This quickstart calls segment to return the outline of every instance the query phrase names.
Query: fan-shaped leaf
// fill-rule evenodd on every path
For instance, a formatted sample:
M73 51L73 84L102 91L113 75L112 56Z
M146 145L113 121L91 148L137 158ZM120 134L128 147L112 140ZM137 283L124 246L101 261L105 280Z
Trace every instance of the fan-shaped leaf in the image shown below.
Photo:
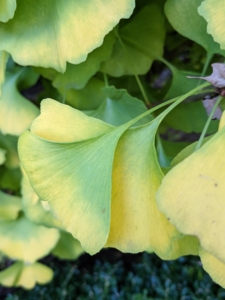
M126 18L130 17L135 4L134 0L121 0L116 6L113 0L106 1L100 0L88 0L84 1L76 0L43 0L39 1L27 0L20 0L17 4L17 8L13 19L5 23L0 23L0 39L1 41L0 50L4 50L10 53L15 61L22 65L29 65L46 67L52 67L61 72L65 71L66 67L66 62L77 64L85 60L88 53L101 45L104 37L119 21L122 18Z
M29 264L25 264L22 262L17 262L12 265L6 269L0 272L0 282L3 286L12 287L22 287L26 289L31 289L37 284L35 283L41 284L45 284L52 280L53 276L53 270L48 267L40 263Z
M124 75L145 74L149 69L156 56L162 56L163 52L163 47L165 35L164 21L164 17L162 13L161 8L156 2L146 6L132 19L124 26L120 28L116 34L118 36L110 59L102 64L101 71L106 73L112 76L117 77Z
M223 128L218 132L197 151L192 154L177 165L166 175L157 193L158 205L160 209L182 233L198 236L202 247L214 255L219 259L225 262L224 248L225 242L223 231L225 225L224 216L225 212L224 197L224 179L223 175L225 171L224 149L225 141L225 128Z
M33 223L23 216L20 216L17 220L13 221L0 221L0 234L1 240L0 247L0 251L6 255L13 259L17 259L32 263L46 255L53 249L59 239L59 235L58 230L54 229L50 229L43 226L37 225Z
M165 5L165 11L166 15L174 29L178 31L179 33L201 45L208 53L211 56L216 53L221 53L219 54L225 55L225 51L221 50L219 45L213 41L212 37L207 33L206 28L207 24L203 18L198 14L198 8L202 1L203 0L168 0ZM215 2L214 6L219 8L219 4L217 0L214 0ZM211 6L210 11L210 15L212 11ZM216 17L218 19L218 13Z

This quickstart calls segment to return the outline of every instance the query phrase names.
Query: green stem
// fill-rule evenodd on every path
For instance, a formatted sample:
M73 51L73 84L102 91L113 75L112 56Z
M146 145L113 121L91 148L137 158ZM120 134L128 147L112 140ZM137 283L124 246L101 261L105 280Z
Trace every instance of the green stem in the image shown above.
M212 54L208 52L207 51L206 59L201 75L201 77L204 77L208 68L210 62L212 57ZM201 79L199 79L198 84L199 85L201 81Z
M183 101L188 97L193 95L201 89L210 85L208 82L206 82L185 94L181 96L174 98L163 103L157 106L152 108L141 115L135 118L128 122L129 126L131 126L141 119L159 109L172 103L174 103L170 106L157 117L158 118L163 118L175 107Z
M151 105L150 101L149 101L143 86L138 76L134 70L135 69L133 63L130 59L128 55L126 55L126 48L123 42L118 33L119 32L115 32L116 35L118 40L121 45L121 47L122 47L129 64L132 68L133 70L134 76L140 89L142 95L145 102L148 107L152 106Z
M149 101L145 91L141 82L138 75L134 74L136 75L134 75L136 80L141 92L147 106L150 107L151 105Z
M202 143L207 131L213 116L219 104L223 97L219 96L210 114L204 127L200 137L194 151L196 151L201 147Z
M107 74L103 73L104 82L106 87L108 87L109 86Z

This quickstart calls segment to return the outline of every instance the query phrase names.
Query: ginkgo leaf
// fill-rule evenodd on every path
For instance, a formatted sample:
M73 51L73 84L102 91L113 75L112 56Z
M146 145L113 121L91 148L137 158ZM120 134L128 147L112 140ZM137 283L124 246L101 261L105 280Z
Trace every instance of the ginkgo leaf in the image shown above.
M80 255L84 253L84 251L81 246L78 240L74 239L72 235L70 233L63 231L61 231L60 234L60 238L56 246L52 251L51 253L61 259L77 259Z
M105 87L104 82L98 79L93 77L94 78L91 78L87 84L83 89L79 90L71 89L66 92L66 93L62 90L59 89L59 91L64 98L65 96L66 102L66 103L73 107L78 109L81 110L92 110L98 108L105 99L105 94L102 89Z
M8 58L8 53L4 51L0 51L0 97L2 93L2 89L1 89L3 82L4 84L5 78L5 73L6 65Z
M26 262L32 263L48 254L55 246L58 241L59 237L59 233L57 229L51 228L47 228L41 225L37 225L30 221L24 216L20 216L17 220L9 221L0 221L0 234L1 240L0 247L0 251L4 254L13 259L22 260Z
M5 162L6 158L5 155L6 155L6 151L5 150L0 148L0 165L1 165Z
M103 90L106 96L106 98L102 103L96 110L84 112L88 115L92 117L97 118L103 121L112 125L117 126L121 125L125 123L147 111L147 109L143 102L136 98L132 97L128 94L126 90L118 90L113 87L108 87ZM149 114L149 115L137 122L134 126L139 126L148 123L154 118Z
M4 135L0 133L0 147L4 149L6 153L5 159L6 158L5 164L7 168L14 169L19 167L20 165L17 149L17 147L18 137L13 136L9 135Z
M125 25L119 29L117 33L116 32L117 40L113 49L112 55L109 60L103 63L101 67L101 71L115 77L123 76L124 75L145 74L149 69L156 56L161 57L163 54L163 48L165 35L164 20L164 16L159 5L158 6L157 1L152 1L154 2L146 6Z
M9 195L0 191L0 220L13 220L17 218L19 213L19 212L22 208L21 198L16 196Z
M53 217L50 211L51 210L46 207L46 201L41 201L31 186L26 174L23 170L22 189L21 187L22 199L22 204L23 210L27 218L33 222L49 227L54 227L62 229L63 227L61 223Z
M182 35L194 41L202 46L209 53L207 54L211 56L216 53L222 54L224 57L225 53L222 49L221 51L219 44L215 43L211 36L207 33L206 28L207 24L203 18L198 14L198 8L202 1L203 0L168 0L165 5L165 13L169 21L175 30L179 32ZM215 3L214 7L220 7L217 0L215 0L216 5ZM219 14L215 15L217 19ZM212 10L210 10L211 15Z
M8 20L13 18L17 5L16 0L1 0L0 7L0 22L7 22Z
M112 167L115 148L120 137L129 125L126 124L116 128L101 121L87 116L81 112L51 100L44 100L42 106L42 113L40 117L36 119L31 128L31 132L27 132L22 136L20 141L23 149L20 154L24 168L29 177L30 182L41 199L48 201L54 214L62 223L65 228L70 232L80 241L83 248L88 252L93 254L100 250L105 244L108 236L110 223L111 187ZM42 164L47 168L40 168L33 160L33 154L30 158L30 164L26 153L30 152L31 148L37 163L42 156ZM48 184L49 180L54 180L58 187ZM36 176L41 176L43 180L37 181ZM52 177L52 168L55 168L54 174ZM33 176L29 173L32 167ZM98 184L94 183L93 179L97 180ZM38 168L41 172L36 172ZM86 182L93 183L87 185ZM95 240L92 236L96 236ZM49 115L49 108L51 112Z
M225 143L225 128L223 128L218 132L198 150L189 156L176 166L165 176L161 185L157 193L157 201L159 209L163 212L180 231L185 234L196 235L199 239L202 247L214 255L225 263L225 256L224 251L225 241L223 233L225 224L224 217L225 210L224 199L224 180L223 175L225 171L224 167L225 163L223 151L223 146Z
M72 88L77 90L84 88L87 83L92 76L98 71L102 62L106 60L110 57L115 40L115 36L113 33L109 33L105 38L103 44L88 55L87 60L82 63L75 65L71 64L67 64L66 72L64 74L60 74L56 75L53 81L53 86L60 89L67 90Z
M177 242L182 236L157 208L154 196L163 175L157 160L154 142L156 132L160 123L168 112L172 110L178 103L173 104L156 119L142 127L126 130L150 112L147 112L128 122L118 127L114 127L94 118L89 117L81 112L49 99L43 101L41 115L32 123L31 132L26 132L20 137L19 148L20 158L31 183L40 198L49 202L52 211L70 233L80 241L84 250L93 254L105 246L112 246L127 252L137 252L145 250L152 251L165 258L176 257L183 254L184 247L178 245L173 248L173 242ZM44 167L40 168L40 160Z
M24 69L22 69L15 73L8 73L5 81L2 87L2 95L0 99L0 129L3 134L20 135L24 131L29 128L30 125L34 118L38 116L39 112L38 108L34 104L30 102L20 94L17 88L18 83L20 76Z
M5 23L0 23L0 39L1 41L0 50L4 50L10 53L15 61L21 65L29 65L47 67L51 67L63 73L66 68L66 62L77 64L85 60L87 56L87 54L102 44L104 36L119 22L121 18L129 18L134 8L135 4L135 0L121 0L116 6L113 0L106 1L100 0L89 0L85 1L63 0L42 0L37 2L32 0L21 0L17 2L17 8L13 19Z
M53 276L53 270L48 267L42 264L37 262L33 264L23 264L25 263L19 261L15 263L6 269L0 272L0 281L1 285L8 287L22 287L26 289L32 289L37 284L45 284L52 280Z
M225 0L203 0L198 10L199 14L204 17L208 24L207 27L207 32L212 35L213 39L218 43L220 44L221 48L221 49L225 49L225 40L224 35L225 33L224 24L225 19L222 7L223 8L225 4Z
M225 263L220 260L213 255L209 252L205 251L204 249L200 249L199 254L204 269L211 277L213 281L225 288Z

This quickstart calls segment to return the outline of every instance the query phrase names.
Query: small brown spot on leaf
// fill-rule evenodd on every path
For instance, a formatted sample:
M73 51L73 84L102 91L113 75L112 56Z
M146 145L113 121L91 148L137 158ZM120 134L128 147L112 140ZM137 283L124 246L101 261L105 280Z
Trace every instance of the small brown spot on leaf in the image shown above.
M217 221L213 220L212 223L215 223Z
M103 215L105 212L105 208L103 208L102 211Z
M216 183L213 185L216 187L219 185Z

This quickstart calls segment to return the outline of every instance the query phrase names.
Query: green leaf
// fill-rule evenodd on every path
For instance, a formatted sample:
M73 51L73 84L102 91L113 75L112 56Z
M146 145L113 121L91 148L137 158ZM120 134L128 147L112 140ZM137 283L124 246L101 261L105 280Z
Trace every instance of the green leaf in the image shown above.
M101 71L115 77L119 77L124 75L145 74L151 66L156 56L163 56L163 50L165 34L164 21L164 16L159 5L156 2L146 6L124 26L119 28L118 32L116 32L117 39L110 59L102 64Z
M17 137L8 135L4 135L0 133L0 147L4 149L6 153L5 159L6 158L5 164L7 168L12 169L18 168L20 165L17 149L17 145L18 139Z
M164 124L177 130L180 130L187 133L195 132L197 133L201 133L208 118L208 117L204 107L201 101L197 101L195 102L191 102L183 103L177 107L166 116L164 120ZM216 132L218 128L219 122L218 120L213 120L210 124L210 125L207 132L208 134Z
M0 22L8 22L8 20L13 18L17 5L16 0L1 0L0 7Z
M23 71L21 68L17 73L7 73L6 77L6 81L4 83L2 87L2 95L0 99L0 129L3 134L9 134L18 136L24 131L29 128L30 125L34 118L38 116L39 112L38 108L34 104L30 102L20 94L17 88L18 82Z
M12 259L22 260L26 262L32 263L48 254L53 249L57 242L59 238L59 233L57 229L47 228L43 226L37 225L30 221L26 217L22 216L16 220L10 221L0 221L0 236L1 238L0 251Z
M199 14L204 17L208 24L207 27L207 32L212 35L212 36L215 41L216 42L220 44L221 48L221 49L225 49L225 37L224 39L225 32L224 25L225 17L223 12L223 8L225 4L225 0L204 0L198 10ZM224 55L224 51L222 50L219 52L223 55Z
M0 165L1 165L5 162L6 158L5 155L6 155L6 151L5 150L0 148Z
M225 211L224 198L224 183L225 161L224 157L225 133L225 127L221 127L223 128L218 132L198 150L185 159L171 170L165 177L157 193L157 200L159 208L183 234L196 235L199 239L202 247L223 262L225 262L225 258L224 249L225 245L224 230L225 223L224 218Z
M21 172L19 168L13 169L9 169L4 166L0 166L0 188L3 189L8 189L13 191L17 191L20 189L21 177Z
M62 229L62 225L59 221L54 218L50 212L50 210L48 202L39 200L38 196L37 195L32 188L25 172L23 171L22 187L21 191L22 195L22 204L23 210L27 218L31 221L35 223L43 225L49 227L54 227Z
M208 34L206 28L207 24L203 18L198 14L198 8L202 1L203 0L168 0L165 5L165 11L166 15L174 29L184 36L190 39L199 44L207 51L209 56L211 56L216 53L220 54L225 55L225 51L221 50L219 45L213 41L212 37ZM214 13L215 18L217 19L221 10L221 17L222 15L222 11L219 4L217 0L212 1L211 0L207 1L208 2L215 2L211 6L206 9L209 14L212 14L212 9L218 8L218 12ZM224 1L222 0L222 1L224 5Z
M42 264L37 262L33 264L25 264L22 262L17 262L12 265L6 269L0 272L0 282L3 286L10 287L22 287L26 289L32 289L37 284L35 283L41 284L45 284L52 280L53 276L53 270L48 267Z
M98 108L98 109L91 111L86 111L85 113L90 116L101 120L112 125L117 126L121 125L129 121L147 111L147 109L143 102L136 98L131 97L124 89L118 90L113 87L108 87L103 89L106 96L106 98ZM153 117L149 114L149 115L137 122L134 126L139 126L147 123L152 121Z
M72 260L77 259L80 255L84 253L84 251L81 246L79 242L75 239L73 237L70 233L63 231L61 231L60 234L60 238L56 246L51 253L61 259L68 259Z
M100 0L95 1L91 0L83 1L75 0L43 0L39 1L27 0L20 0L17 4L17 8L13 19L4 24L0 23L0 39L1 41L0 50L4 50L10 53L15 61L21 65L29 65L47 67L51 67L63 73L66 68L66 62L77 64L85 60L87 56L87 54L102 44L104 36L118 23L121 18L129 18L134 8L135 4L134 0L123 0L116 4L113 0L106 1Z
M101 63L109 58L111 54L113 46L115 42L115 37L113 33L109 33L105 38L103 44L88 55L87 60L82 63L75 65L67 64L66 72L64 74L60 74L56 75L53 81L53 86L62 90L63 89L64 91L72 88L80 90L80 89L84 88L87 83L90 79L99 69Z
M62 96L66 98L66 103L73 107L78 109L81 110L90 110L98 108L100 105L105 99L105 94L102 90L102 89L105 85L102 81L96 78L91 78L90 80L84 88L80 90L71 89L66 92L59 90Z
M9 195L0 191L0 220L13 220L17 218L20 210L21 210L22 207L21 202L21 198L19 197Z
M5 74L6 64L8 60L9 54L4 51L0 51L0 97L2 94L2 84L4 83L5 79Z

